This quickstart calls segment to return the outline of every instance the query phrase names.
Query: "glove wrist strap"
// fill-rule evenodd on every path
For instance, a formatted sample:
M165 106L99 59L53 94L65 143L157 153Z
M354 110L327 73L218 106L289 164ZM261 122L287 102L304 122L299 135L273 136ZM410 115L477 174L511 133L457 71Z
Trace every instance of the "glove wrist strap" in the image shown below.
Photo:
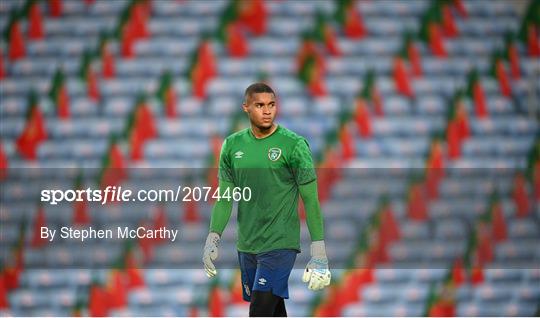
M207 237L206 241L206 245L210 244L209 243L213 244L217 246L218 245L220 241L220 237L217 233L213 232L210 232Z
M323 259L327 259L326 253L324 240L319 240L321 241L313 241L311 244L311 256L314 258Z

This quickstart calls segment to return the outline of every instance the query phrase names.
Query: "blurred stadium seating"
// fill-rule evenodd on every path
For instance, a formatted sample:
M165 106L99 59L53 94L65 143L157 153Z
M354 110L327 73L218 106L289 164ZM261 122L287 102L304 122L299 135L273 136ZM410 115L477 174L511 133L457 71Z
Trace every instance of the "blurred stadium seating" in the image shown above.
M192 206L177 203L89 204L90 225L101 229L165 220L180 231L179 243L150 243L153 254L140 269L142 281L121 294L112 280L114 263L127 251L124 242L33 243L33 232L41 207L48 226L73 224L74 210L71 204L38 206L39 190L72 188L81 170L85 186L93 186L115 144L126 162L112 169L127 169L129 177L121 182L127 188L174 188L185 181L206 186L206 168L215 163L214 141L247 124L237 120L244 89L252 82L264 80L276 90L279 102L278 123L307 137L319 167L340 177L320 178L327 246L334 282L325 292L310 292L300 280L302 268L308 259L309 234L302 224L302 248L290 280L290 298L285 302L290 316L425 316L437 304L459 316L533 316L540 311L540 140L540 53L531 49L540 34L538 18L519 8L529 5L538 13L538 1L471 0L455 1L404 0L352 0L346 10L356 12L367 33L356 38L348 36L334 15L341 1L266 0L241 2L262 5L267 12L255 14L266 26L261 34L244 25L239 33L247 38L248 54L237 58L218 37L212 37L221 27L232 1L145 0L29 1L0 1L0 30L7 35L0 45L0 157L1 167L0 237L1 257L0 316L61 316L97 314L102 306L110 316L246 316L249 304L238 300L237 258L235 248L236 221L234 215L223 236L216 281L206 279L200 262L212 204L202 201ZM408 75L414 97L401 93L395 80L394 60L403 51L405 31L419 35L426 12L440 5L447 9L459 32L442 37L448 56L436 56L429 43L416 36L413 41L421 57L422 75ZM298 53L303 51L305 32L314 28L317 14L327 15L342 54L330 54L322 41L316 43L326 65L322 82L328 93L315 97L299 76ZM414 199L415 178L423 176L436 141L442 145L445 174L434 196ZM215 59L216 75L203 82L204 96L197 96L193 70L201 43L209 43ZM141 142L142 156L135 159L130 118L136 116L141 95L151 115L142 119L142 127L153 121L157 134ZM35 157L21 150L21 136L28 132L31 105L42 111L47 137L37 143ZM450 113L456 99L464 105L470 131L458 144L459 155L451 156ZM487 115L480 117L474 96L456 94L468 88L471 70L477 70L486 101ZM375 114L373 97L359 96L372 70L385 114ZM63 73L70 115L62 117L59 97L51 93L57 72ZM125 15L129 23L140 18L149 35L137 36L126 53ZM110 284L112 292L124 297L117 305L103 305L94 283ZM172 76L174 115L158 93L167 70ZM510 80L510 96L502 90L499 75L492 70L495 53L504 55L502 64ZM357 116L359 98L368 101L370 134L364 137L357 128L363 120ZM515 37L519 76L510 72L514 59L507 57L509 33ZM395 219L399 237L384 241L388 217ZM12 52L18 38L11 22L17 22L25 53ZM530 23L534 39L520 37L525 22ZM92 81L85 72L94 72L97 97L88 92ZM85 51L92 53L90 68L82 68ZM112 60L115 72L108 77L102 69ZM378 241L385 249L375 257L371 253ZM353 282L362 269L373 276ZM493 228L486 242L482 240L486 225ZM41 19L43 35L34 28ZM372 263L357 260L367 254ZM139 242L137 249L144 254L144 242ZM479 268L482 278L472 277ZM29 102L33 90L36 102Z

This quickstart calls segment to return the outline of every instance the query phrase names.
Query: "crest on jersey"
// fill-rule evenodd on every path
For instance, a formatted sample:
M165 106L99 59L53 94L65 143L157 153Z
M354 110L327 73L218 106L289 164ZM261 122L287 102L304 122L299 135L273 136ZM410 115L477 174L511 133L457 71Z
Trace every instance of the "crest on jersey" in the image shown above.
M282 153L281 149L279 148L270 148L268 151L268 158L272 161L277 161L280 157Z

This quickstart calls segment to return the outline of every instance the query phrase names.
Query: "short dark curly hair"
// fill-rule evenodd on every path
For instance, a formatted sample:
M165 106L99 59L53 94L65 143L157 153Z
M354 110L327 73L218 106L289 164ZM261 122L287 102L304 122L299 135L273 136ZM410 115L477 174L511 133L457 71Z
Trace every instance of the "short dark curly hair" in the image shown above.
M249 85L246 89L244 95L244 102L246 102L248 97L252 97L252 94L259 93L270 93L274 95L275 97L275 93L273 89L268 85L264 83L259 82Z

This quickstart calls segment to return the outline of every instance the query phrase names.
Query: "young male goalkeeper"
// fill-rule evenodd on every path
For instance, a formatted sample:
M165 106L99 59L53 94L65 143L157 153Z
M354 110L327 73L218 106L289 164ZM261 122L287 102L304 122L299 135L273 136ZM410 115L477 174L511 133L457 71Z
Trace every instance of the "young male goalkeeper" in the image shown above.
M250 201L238 201L238 233L237 246L243 291L243 299L250 302L249 316L287 316L284 299L288 298L288 280L296 258L296 254L300 252L300 223L297 210L299 193L302 198L306 212L306 220L311 239L311 259L307 265L303 277L309 289L318 290L330 284L331 276L325 249L323 223L317 192L317 180L310 149L305 138L281 126L274 123L277 108L275 94L269 86L263 83L254 83L246 89L242 108L247 113L251 127L235 133L225 139L221 150L219 168L219 185L221 194L229 187L231 194L233 187L250 188L252 195ZM217 274L213 261L217 259L220 237L230 217L232 209L232 201L222 199L216 201L211 214L210 230L204 247L203 260L206 273L210 278Z

